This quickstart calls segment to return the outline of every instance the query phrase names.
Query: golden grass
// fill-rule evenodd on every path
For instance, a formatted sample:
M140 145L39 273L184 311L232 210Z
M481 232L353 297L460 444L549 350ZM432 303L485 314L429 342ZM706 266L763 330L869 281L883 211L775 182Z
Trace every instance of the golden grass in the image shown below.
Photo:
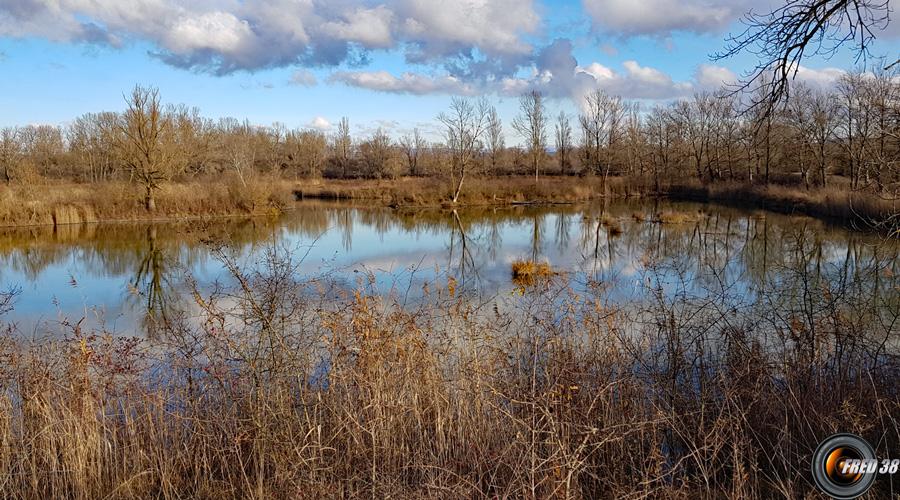
M0 498L272 498L367 497L386 498L723 498L814 497L808 474L810 454L819 440L838 430L860 433L877 446L878 455L895 456L898 443L896 361L891 350L879 363L864 364L883 347L863 340L884 338L891 328L858 308L871 303L855 282L825 294L814 289L785 326L750 320L767 311L740 306L724 317L713 302L680 293L618 308L603 296L542 287L506 308L488 309L461 294L439 291L415 306L357 292L319 297L281 271L295 266L281 260L248 275L231 266L239 284L216 295L196 291L190 315L167 324L159 342L89 331L69 323L66 338L0 337ZM516 268L531 276L553 274L549 267L523 260ZM867 377L848 373L837 361L867 368ZM890 482L878 482L872 496L889 496ZM782 303L774 297L754 305L762 309ZM815 348L822 345L841 345L841 350ZM768 288L759 294L790 293ZM881 415L873 422L859 415ZM640 324L640 335L628 334Z
M707 185L692 183L671 185L666 188L666 196L675 199L701 201L711 201L731 206L763 208L772 211L791 214L796 213L838 222L857 229L874 230L900 236L900 198L863 191L853 192L833 181L831 186L824 188L819 187L808 190L796 187L773 185L753 185L737 183L726 183Z
M588 201L608 196L624 197L629 196L639 196L645 192L642 182L627 182L621 178L608 179L606 192L603 187L603 179L599 177L547 176L541 177L537 183L531 176L487 177L470 176L465 180L458 205L502 205L526 203L570 203ZM326 180L301 181L295 192L298 199L373 200L385 205L398 206L440 206L449 204L453 188L449 178L431 177L405 177L394 180Z
M621 224L618 219L613 217L608 214L604 214L601 219L601 224L607 229L609 236L618 236L623 233L623 229Z
M156 194L157 211L147 212L143 205L143 192L137 185L121 182L112 182L100 184L79 184L52 182L36 185L26 184L0 185L0 226L29 225L64 225L116 220L148 220L231 215L260 215L282 210L291 204L291 182L276 179L258 178L244 184L229 176L217 179L199 180L186 183L173 182L163 184Z
M516 260L511 264L512 278L513 282L518 286L533 286L538 283L546 280L557 274L547 262L537 262L530 260Z
M663 224L681 224L689 222L694 222L699 219L696 214L690 214L685 212L665 210L658 213L655 218L656 221Z

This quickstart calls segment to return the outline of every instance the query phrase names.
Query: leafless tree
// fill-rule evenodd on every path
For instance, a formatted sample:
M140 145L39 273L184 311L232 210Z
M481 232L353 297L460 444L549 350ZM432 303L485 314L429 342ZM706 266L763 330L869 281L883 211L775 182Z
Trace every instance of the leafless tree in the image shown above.
M491 172L496 173L498 169L498 165L505 148L505 139L503 131L502 121L495 107L491 106L488 115L488 119L486 135L487 146L491 164Z
M711 162L709 157L712 134L712 125L715 102L713 96L708 93L696 93L691 101L678 101L673 110L681 132L688 148L688 153L693 162L693 166L699 179L703 179L705 169L707 180L712 180L714 176Z
M546 134L546 117L542 93L534 90L521 96L519 102L520 114L516 116L512 123L513 127L524 140L534 174L537 182L541 165L546 154L547 139Z
M423 153L426 148L426 144L424 138L422 137L418 128L414 128L411 134L404 135L400 140L400 145L403 150L407 160L407 164L410 175L415 176L419 175L419 171L418 166L420 153Z
M335 157L341 168L343 177L347 177L348 168L350 164L352 156L352 148L353 146L348 118L342 117L339 123L333 146L335 151Z
M362 160L365 166L365 174L370 177L379 178L393 178L398 176L400 163L396 156L392 141L389 135L383 129L378 128L374 134L367 140L362 142L359 147Z
M487 129L490 106L486 99L482 98L476 101L460 97L455 97L451 100L450 111L439 114L437 120L443 124L447 148L450 152L451 160L450 170L451 180L455 187L451 199L452 203L457 203L467 172L476 156L482 147L482 137Z
M5 127L0 130L0 166L3 170L4 180L8 184L13 180L13 171L19 163L22 152L21 145L19 141L19 137L20 131L18 127Z
M127 106L118 126L121 133L120 147L122 160L136 180L142 185L145 191L145 209L153 212L156 207L154 195L162 182L170 178L174 173L175 158L177 153L170 140L172 125L170 118L164 114L160 101L158 88L136 86L130 95L125 98Z
M789 83L795 77L803 59L812 56L831 56L842 46L849 45L859 61L869 56L868 49L878 32L884 29L889 22L890 0L787 0L784 4L767 13L761 14L750 12L744 18L745 29L740 33L728 36L725 50L715 55L716 59L728 58L744 52L749 52L758 58L759 62L755 68L747 73L737 89L764 89L753 103L754 107L763 106L765 115L773 112L775 105L785 97L789 90Z
M582 133L584 161L592 172L596 174L603 173L605 183L611 169L613 151L618 140L622 111L621 97L610 96L599 88L585 97L585 110L579 117Z
M555 126L555 138L556 154L561 173L567 173L571 165L572 133L572 127L570 123L569 118L564 111L561 111L557 117L557 122Z
M78 117L70 126L68 132L68 142L70 150L83 171L85 180L91 182L108 181L114 174L118 166L119 161L115 154L117 114L109 112L102 113L91 113Z
M673 146L676 136L674 121L671 117L668 109L661 105L657 105L652 110L647 120L646 133L651 150L651 166L656 192L660 192L660 177L668 173L673 162Z
M253 128L247 120L241 122L231 117L220 120L219 128L223 131L222 141L220 146L229 167L237 176L242 185L246 188L248 177L252 174L256 160L257 149L254 144L255 135Z

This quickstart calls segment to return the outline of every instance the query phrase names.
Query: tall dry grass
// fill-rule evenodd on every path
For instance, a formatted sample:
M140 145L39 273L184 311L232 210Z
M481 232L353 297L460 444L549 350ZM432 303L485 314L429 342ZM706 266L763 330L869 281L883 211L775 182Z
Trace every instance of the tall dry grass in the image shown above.
M110 182L99 184L78 184L40 180L30 183L0 184L0 226L49 225L64 225L119 220L151 220L234 215L256 215L279 211L289 206L293 199L291 182L274 178L258 177L242 183L236 176L225 175L219 178L199 180L185 183L164 183L156 195L157 210L147 213L142 202L143 192L139 186L125 182Z
M474 176L466 180L458 202L463 205L503 205L521 203L568 203L598 199L607 196L639 196L650 192L650 183L640 180L615 177L605 180L601 177L545 176L536 181L531 176L502 176L480 177ZM448 203L454 187L449 179L437 177L407 177L394 180L321 180L301 183L295 192L298 199L374 200L386 205L407 206L438 206Z
M693 184L674 184L666 187L665 192L668 197L678 200L712 201L734 206L748 206L762 208L783 213L796 213L839 222L859 230L874 230L885 233L893 237L900 237L900 198L867 191L852 191L846 186L835 186L806 190L799 187L730 183L703 185L694 182Z
M898 298L873 293L866 275L826 281L802 271L755 294L737 294L728 287L666 291L670 269L648 268L647 301L620 304L610 300L606 283L589 283L578 293L562 275L550 277L494 308L459 292L452 282L434 284L418 302L296 277L294 258L273 247L257 269L242 269L227 249L214 249L233 276L230 286L212 292L193 287L193 307L184 316L171 318L155 341L85 331L70 323L66 338L27 339L9 330L0 343L0 496L7 498L300 498L323 497L484 498L794 498L813 495L808 460L819 440L838 430L861 433L886 457L900 453L897 339ZM880 480L874 496L888 496L890 480Z

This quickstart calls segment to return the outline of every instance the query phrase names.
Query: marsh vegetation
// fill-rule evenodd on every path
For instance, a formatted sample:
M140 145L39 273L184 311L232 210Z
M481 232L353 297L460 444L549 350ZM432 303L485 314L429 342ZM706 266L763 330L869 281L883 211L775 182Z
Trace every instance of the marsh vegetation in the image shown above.
M33 277L19 294L5 294L2 309L8 326L0 344L2 404L0 491L4 497L287 497L304 496L571 497L800 497L812 491L807 462L819 439L837 430L859 432L886 457L898 454L898 337L900 261L896 242L833 227L808 218L648 201L607 205L400 211L309 202L282 220L250 219L225 225L133 225L74 227L70 234L36 228L8 233L2 241L5 267ZM43 285L90 293L116 284L137 314L135 324L68 308L62 294L57 319L24 325ZM536 279L514 282L511 261L531 262ZM888 495L890 479L878 482L876 495ZM403 241L404 247L375 247L378 242Z
M2 340L2 492L5 497L361 496L526 497L798 497L811 492L807 460L820 438L838 429L865 435L885 457L898 454L899 259L893 242L829 227L813 220L728 210L697 212L697 206L622 205L615 207L410 212L313 205L278 226L252 219L229 230L219 226L150 232L122 225L119 241L111 234L56 236L26 254L8 246L4 254L39 274L73 249L138 290L150 337L66 315L53 330L18 331L13 320ZM415 231L426 249L432 237L442 241L435 261L412 256L423 275L372 266L323 268L311 247L278 235L290 227L318 245L369 246L369 230L391 239ZM509 257L520 256L522 268L551 256L561 273L532 264L532 280L513 283ZM15 320L20 301L10 296L4 318ZM891 490L890 479L878 482L879 496ZM623 226L621 235L609 230L610 219ZM213 263L220 270L212 276L202 270ZM485 287L493 275L506 284Z

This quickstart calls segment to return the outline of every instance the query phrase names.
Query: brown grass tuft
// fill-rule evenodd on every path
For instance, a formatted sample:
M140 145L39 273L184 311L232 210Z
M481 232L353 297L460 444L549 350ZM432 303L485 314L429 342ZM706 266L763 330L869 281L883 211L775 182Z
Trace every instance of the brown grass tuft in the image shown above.
M557 274L547 262L537 262L530 260L516 260L511 265L513 282L518 286L533 286L540 281L544 281Z
M697 216L688 213L665 210L656 215L656 221L663 224L681 224L689 222L693 222L697 220Z
M617 219L607 214L601 218L601 224L607 229L609 236L618 236L623 233L623 229L618 219Z

